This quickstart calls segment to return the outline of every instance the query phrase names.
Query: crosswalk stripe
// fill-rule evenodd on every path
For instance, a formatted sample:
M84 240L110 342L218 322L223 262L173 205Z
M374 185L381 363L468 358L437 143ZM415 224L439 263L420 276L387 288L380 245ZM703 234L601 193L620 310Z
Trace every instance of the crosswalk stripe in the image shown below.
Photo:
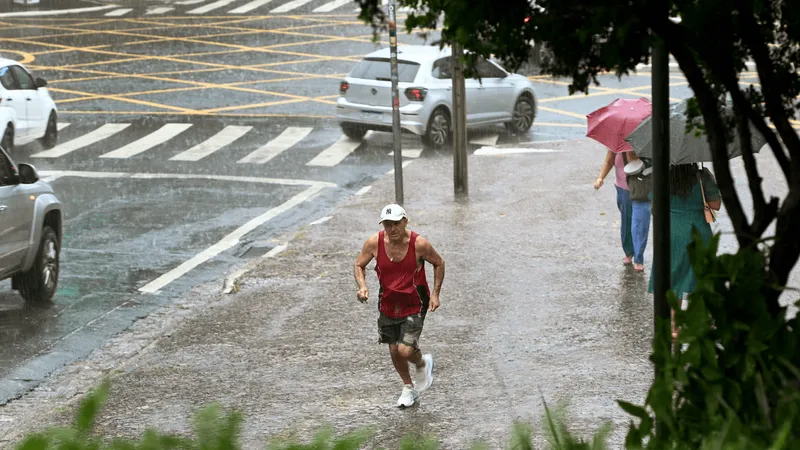
M252 1L232 10L228 11L229 14L236 14L245 13L264 5L272 1L273 0L254 0ZM347 1L353 1L349 0Z
M131 8L123 8L121 9L116 9L106 13L105 16L117 17L122 16L134 10Z
M329 12L335 9L350 3L354 0L333 0L313 10L313 12Z
M183 1L179 1L175 2L175 4L180 5L189 5L201 3L205 2L207 0L181 0Z
M278 136L260 148L252 152L237 162L242 163L264 164L285 150L293 146L309 134L314 129L310 127L289 127Z
M59 131L69 126L70 124L71 123L59 122L57 124L57 130Z
M253 128L252 126L226 126L225 128L202 143L195 146L169 159L171 160L182 161L197 161L215 152L221 148L230 144L241 137Z
M105 139L127 128L131 124L123 123L116 124L106 124L91 132L72 140L56 146L52 149L31 155L31 157L48 158L54 158L62 156Z
M270 13L282 13L290 11L304 5L308 3L313 0L293 0L291 1L271 10Z
M170 11L176 9L172 7L157 7L155 8L150 9L144 14L146 15L163 14Z
M193 124L166 124L159 129L143 137L120 148L99 156L102 158L127 158L134 156L160 144L165 142L191 127Z
M305 165L312 166L322 166L331 167L337 165L360 146L362 142L351 140L345 136L342 136L338 141L320 153Z
M188 11L188 14L202 14L216 9L227 5L237 0L218 0L218 1L196 8L192 10Z

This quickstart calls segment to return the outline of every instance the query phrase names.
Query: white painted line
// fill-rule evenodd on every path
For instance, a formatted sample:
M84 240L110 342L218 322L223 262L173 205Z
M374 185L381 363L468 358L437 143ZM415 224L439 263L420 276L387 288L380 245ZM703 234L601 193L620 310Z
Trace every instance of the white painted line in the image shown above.
M290 11L304 5L308 3L313 0L293 0L278 7L271 10L270 13L282 13Z
M122 16L134 10L131 8L123 8L121 9L116 9L105 14L105 16L116 17Z
M254 0L252 1L232 10L228 11L229 14L236 14L245 13L262 6L272 1L273 0Z
M60 15L98 11L116 8L118 6L112 5L106 5L108 6L103 6L80 8L39 11L26 11L20 12L0 13L0 18L11 17L24 17L47 16Z
M106 124L91 132L72 140L56 146L53 149L31 155L31 157L48 158L56 158L70 153L74 151L90 145L107 138L127 128L131 124L123 123L117 123L115 124Z
M418 158L420 157L423 151L423 149L410 149L406 150L401 150L401 154L403 157ZM393 156L394 152L393 151L388 153L390 154L388 155Z
M499 137L499 134L496 134L469 141L469 144L487 146L495 146Z
M483 147L477 150L472 154L477 155L496 155L513 154L536 153L548 153L559 152L559 150L548 149L532 148L503 148L487 147Z
M69 126L70 124L71 123L59 122L57 124L57 130L59 131Z
M115 178L150 179L179 179L184 180L195 179L225 181L244 182L258 184L274 184L290 186L304 186L337 187L335 183L310 180L284 179L278 178L212 175L176 173L138 173L116 172L74 171L56 171L42 170L38 173L43 177L45 176L58 178L63 177L72 177L101 179L106 178L110 179Z
M310 180L284 179L277 178L234 176L210 175L180 174L158 173L135 173L126 175L131 178L138 179L200 179L226 181L233 181L266 184L274 184L300 186L312 186L335 187L338 186L333 183Z
M364 195L365 194L370 190L371 190L372 186L371 185L369 186L365 186L355 193L355 195L360 196Z
M183 1L179 1L175 2L175 4L180 5L189 5L201 3L205 2L207 0L181 0Z
M539 141L533 140L535 141L530 141L529 144L548 144L555 143L566 142L569 140L567 139L558 139L554 140L543 140Z
M204 263L226 250L236 245L243 236L277 216L311 199L324 188L320 186L311 186L282 204L252 219L224 237L215 244L178 266L142 287L139 291L147 293L155 293L198 266Z
M353 0L334 0L328 2L317 8L312 11L314 12L329 12L340 7L353 2Z
M287 243L276 246L262 256L261 258L271 258L276 256L283 252L288 246L288 243Z
M205 141L169 159L179 161L197 161L215 152L221 148L230 144L241 137L253 128L252 126L226 126L225 128Z
M405 168L413 162L415 160L407 160L402 163L402 167ZM388 173L387 171L387 175L394 174L395 170L393 169L391 169Z
M150 15L163 14L170 11L174 10L176 8L170 7L157 7L149 10L144 14L146 15Z
M326 222L332 218L332 216L326 216L324 217L323 217L310 223L310 225L318 225L323 223ZM347 0L349 1L351 0Z
M193 124L175 124L171 123L163 126L159 129L139 139L113 151L100 155L100 158L128 158L136 155L165 142L191 127Z
M314 158L305 165L312 166L322 166L331 167L337 165L362 144L362 141L354 141L343 135L337 142L321 152Z
M268 143L252 152L238 161L238 163L243 163L264 164L282 152L295 145L309 134L314 129L310 127L288 127L277 137L268 142Z
M196 8L187 12L189 14L203 14L208 12L222 7L234 2L235 0L218 0L218 1Z

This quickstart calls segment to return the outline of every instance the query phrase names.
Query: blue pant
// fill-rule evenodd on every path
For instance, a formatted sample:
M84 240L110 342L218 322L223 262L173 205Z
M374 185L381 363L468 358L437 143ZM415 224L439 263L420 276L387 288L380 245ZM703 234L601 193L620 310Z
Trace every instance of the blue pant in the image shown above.
M644 254L647 244L651 219L650 202L646 201L632 201L632 219L631 230L634 252L634 262L638 264L643 264Z
M615 185L617 193L617 205L621 215L621 225L620 229L622 245L625 255L630 257L634 255L634 249L632 235L632 217L633 213L632 202L630 196L630 192Z

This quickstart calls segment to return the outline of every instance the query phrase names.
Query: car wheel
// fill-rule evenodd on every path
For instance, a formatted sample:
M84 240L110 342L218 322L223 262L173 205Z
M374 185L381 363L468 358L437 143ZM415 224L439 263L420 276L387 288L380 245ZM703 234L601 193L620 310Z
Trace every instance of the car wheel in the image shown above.
M58 138L57 116L55 111L52 111L50 114L44 136L40 140L44 148L50 149L56 146Z
M424 135L422 137L423 143L427 146L439 149L449 144L452 130L450 116L445 108L437 108L432 114L429 120L427 128Z
M12 125L8 124L0 141L0 146L8 152L10 153L12 151L14 144L14 133Z
M44 303L50 301L55 293L58 284L60 245L58 237L52 228L45 226L42 231L39 247L33 266L28 271L12 277L12 288L19 290L23 298L29 303Z
M525 95L518 98L513 110L512 116L512 120L506 124L507 128L513 133L517 134L527 132L533 124L535 117L535 107L533 101L529 96Z
M342 124L341 127L344 134L349 138L353 140L360 140L364 137L368 130L365 127L351 124Z

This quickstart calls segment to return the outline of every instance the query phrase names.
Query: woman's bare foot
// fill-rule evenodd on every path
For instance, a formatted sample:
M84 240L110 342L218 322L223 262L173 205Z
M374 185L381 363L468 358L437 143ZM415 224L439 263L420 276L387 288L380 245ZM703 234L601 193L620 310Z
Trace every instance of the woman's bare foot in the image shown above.
M635 263L633 267L635 272L643 272L644 270L643 264L641 264Z
M623 264L626 265L628 265L632 263L633 259L631 256L626 256L623 260Z

